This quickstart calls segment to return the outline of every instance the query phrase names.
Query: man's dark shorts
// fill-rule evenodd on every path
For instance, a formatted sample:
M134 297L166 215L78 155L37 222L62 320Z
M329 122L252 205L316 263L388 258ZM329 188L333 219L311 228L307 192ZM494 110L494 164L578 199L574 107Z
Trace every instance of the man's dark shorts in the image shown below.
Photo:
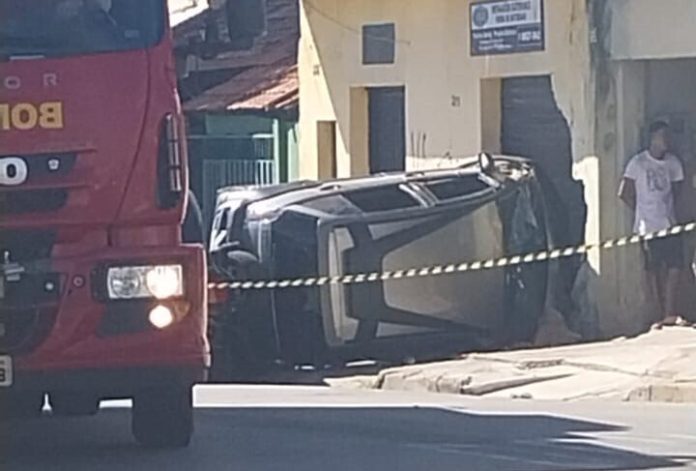
M666 237L649 241L643 243L643 249L645 260L645 266L648 271L657 271L663 269L683 269L685 265L684 241L682 235Z

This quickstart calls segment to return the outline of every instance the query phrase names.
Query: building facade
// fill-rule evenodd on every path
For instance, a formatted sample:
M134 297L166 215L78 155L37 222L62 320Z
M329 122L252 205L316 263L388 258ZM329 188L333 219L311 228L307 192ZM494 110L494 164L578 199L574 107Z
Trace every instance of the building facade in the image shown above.
M696 127L696 89L690 85L696 75L696 32L683 18L696 18L696 2L681 0L303 0L301 7L301 38L299 54L300 94L300 176L307 178L345 177L398 169L414 170L456 165L459 159L483 151L522 155L536 160L558 191L558 214L567 220L566 244L593 243L625 235L631 232L631 214L615 197L626 160L644 145L646 127L653 119L669 119L676 133L678 151L689 173L687 197L693 198L693 144ZM646 294L638 246L608 251L591 251L567 282L573 298L567 318L582 319L588 338L637 332L650 322L656 311ZM685 296L682 304L685 311L695 304Z

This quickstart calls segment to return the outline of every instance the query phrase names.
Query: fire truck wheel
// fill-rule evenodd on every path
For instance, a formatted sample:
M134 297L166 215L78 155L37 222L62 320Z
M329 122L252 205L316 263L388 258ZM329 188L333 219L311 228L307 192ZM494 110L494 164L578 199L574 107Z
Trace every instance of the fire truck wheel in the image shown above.
M173 386L169 388L164 387L158 390L141 391L133 399L132 422L132 432L138 443L147 448L182 448L189 445L193 432L193 419L192 386Z
M49 401L53 415L70 417L95 415L99 410L100 401L96 396L84 393L54 392L49 395Z

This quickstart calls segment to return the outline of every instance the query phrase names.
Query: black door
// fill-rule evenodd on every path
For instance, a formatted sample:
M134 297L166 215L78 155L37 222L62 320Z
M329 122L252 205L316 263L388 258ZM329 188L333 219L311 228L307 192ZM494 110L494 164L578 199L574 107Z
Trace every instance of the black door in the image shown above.
M371 174L405 170L406 164L405 98L405 87L380 87L369 89L369 152L370 170Z

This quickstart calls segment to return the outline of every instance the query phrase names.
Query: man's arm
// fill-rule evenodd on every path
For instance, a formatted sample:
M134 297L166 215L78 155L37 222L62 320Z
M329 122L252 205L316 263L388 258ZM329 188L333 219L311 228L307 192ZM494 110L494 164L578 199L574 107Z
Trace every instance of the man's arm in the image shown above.
M619 190L619 197L631 210L635 211L636 205L636 189L635 180L625 177L624 177L621 182Z
M684 182L685 181L681 180L672 183L672 188L673 194L675 201L679 201L680 198L683 190Z
M687 212L682 203L681 197L684 185L683 180L672 183L672 189L674 201L674 205L676 214L677 222L682 223L686 222L686 216Z
M675 215L678 223L685 222L684 215L685 217L686 212L681 198L684 185L685 174L683 165L680 159L674 156L670 156L670 176L672 188L672 195L676 214Z

